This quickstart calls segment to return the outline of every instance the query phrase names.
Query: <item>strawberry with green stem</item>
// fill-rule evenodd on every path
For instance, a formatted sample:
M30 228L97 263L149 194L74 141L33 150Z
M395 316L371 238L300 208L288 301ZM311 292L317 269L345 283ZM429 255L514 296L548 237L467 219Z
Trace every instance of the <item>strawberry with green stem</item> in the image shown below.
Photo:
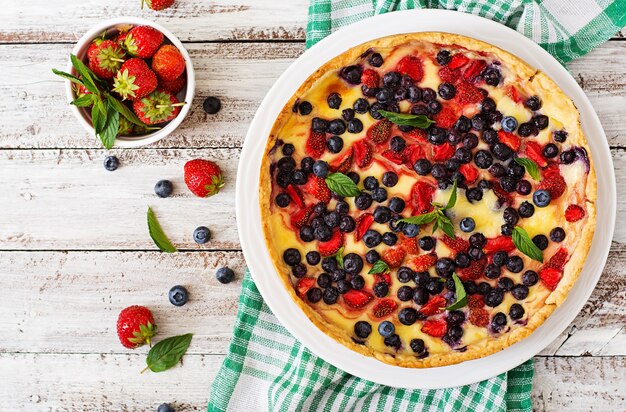
M159 48L152 58L152 62L151 66L153 70L159 78L168 81L170 81L180 77L185 69L185 61L179 50L175 46L167 44L169 45L164 45Z
M152 27L148 26L136 26L129 31L124 40L124 47L131 56L144 59L152 57L164 41L164 35L159 31Z
M224 185L223 177L220 169L218 165L211 161L200 159L194 159L186 163L184 167L184 179L187 186L192 193L199 197L209 197L218 193Z
M147 343L150 345L152 336L153 338L157 332L157 327L154 321L153 315L149 309L143 306L133 305L122 310L119 315L116 326L118 337L123 346L127 348L134 349Z
M115 42L111 40L104 40L102 41L95 42L91 45L98 44L94 47L90 46L88 53L89 59L88 66L100 79L109 79L113 78L120 68L126 55L123 49Z
M150 94L156 89L158 82L155 74L148 66L145 61L139 58L132 58L123 63L115 78L113 91L117 92L123 99L136 100L140 99Z
M149 95L133 102L133 109L135 113L142 122L146 124L151 125L167 122L175 118L180 111L180 107L184 105L184 102L181 103L174 95L166 91L158 90L153 92Z
M173 4L175 0L142 0L141 3L141 7L143 10L144 2L148 7L153 10L158 11L168 8Z

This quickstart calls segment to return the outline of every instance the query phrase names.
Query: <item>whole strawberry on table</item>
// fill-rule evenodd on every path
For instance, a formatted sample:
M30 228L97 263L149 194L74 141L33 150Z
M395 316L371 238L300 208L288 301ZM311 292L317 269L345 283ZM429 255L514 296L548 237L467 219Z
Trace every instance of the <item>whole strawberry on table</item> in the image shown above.
M87 51L85 63L72 54L70 58L76 74L71 74L54 69L54 73L73 82L75 99L70 103L86 110L91 109L91 120L96 135L107 149L112 147L118 135L140 135L149 133L175 118L179 113L184 102L180 102L176 95L186 86L185 60L179 50L174 46L167 43L164 35L153 27L147 26L125 27L110 35L105 34L93 40Z

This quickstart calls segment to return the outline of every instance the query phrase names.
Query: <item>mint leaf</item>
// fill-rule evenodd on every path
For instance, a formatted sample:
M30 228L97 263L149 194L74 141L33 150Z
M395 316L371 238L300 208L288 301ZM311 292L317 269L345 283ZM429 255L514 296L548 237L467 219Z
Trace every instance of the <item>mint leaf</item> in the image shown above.
M135 124L135 125L154 130L160 129L157 127L150 127L141 121L135 114L135 113L124 104L114 97L107 93L106 97L107 101L124 117L129 121Z
M73 66L79 75L82 80L84 85L91 93L99 95L100 91L96 85L95 81L101 81L97 77L82 61L72 54L70 57Z
M378 260L373 264L371 268L368 272L368 274L373 274L386 273L390 271L390 269L388 265L383 261L382 260Z
M344 248L342 245L335 255L335 258L339 267L342 269L344 269L344 261L343 256Z
M521 158L517 157L513 159L517 163L523 166L529 174L535 181L539 181L541 177L538 166L534 161L528 158Z
M393 123L402 126L411 126L420 128L425 129L435 122L427 117L423 115L406 114L402 113L398 113L382 110L376 111Z
M430 212L421 215L408 217L408 218L399 219L399 222L403 222L405 223L412 224L421 225L433 222L437 217L437 210Z
M149 206L147 214L147 221L148 225L149 233L156 246L162 251L169 253L177 252L177 250L172 244L167 237L163 231L154 213Z
M438 226L445 234L454 239L456 236L454 231L454 227L451 221L448 217L444 215L442 211L440 211L437 218L437 224Z
M72 101L71 104L76 106L79 107L87 107L91 106L94 102L95 98L93 94L88 94L77 98Z
M324 179L329 189L334 192L341 196L346 197L354 197L360 194L360 191L354 182L347 176L342 173L337 172L329 175Z
M451 208L455 206L457 199L457 181L455 178L453 185L452 192L448 201L446 205L443 209L446 210Z
M52 72L57 75L70 81L84 86L84 82L82 80L75 76L65 72L57 70L58 69L52 69Z
M456 302L446 307L446 310L450 311L454 310L459 309L467 305L467 295L462 282L455 272L452 276L455 286Z
M105 100L105 105L107 113L105 126L98 136L102 142L104 147L108 149L112 148L115 142L116 137L119 130L119 122L120 114L109 104Z
M186 352L192 340L192 334L188 332L188 334L172 337L162 340L152 347L148 353L146 360L147 368L154 372L162 372L176 365L181 359Z
M106 109L103 104L101 100L96 99L92 108L91 112L92 124L94 128L95 136L99 135L104 128L106 124Z
M543 253L534 243L526 231L526 230L516 225L513 230L512 236L512 240L515 246L518 250L532 259L543 263Z

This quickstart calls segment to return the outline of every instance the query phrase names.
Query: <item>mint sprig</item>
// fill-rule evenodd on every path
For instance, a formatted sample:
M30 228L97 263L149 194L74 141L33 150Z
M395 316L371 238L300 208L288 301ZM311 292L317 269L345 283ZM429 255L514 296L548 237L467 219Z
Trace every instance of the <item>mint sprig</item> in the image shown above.
M341 196L346 197L354 197L359 195L360 191L355 183L349 177L342 173L337 172L329 175L325 178L326 184L330 190Z
M343 245L336 253L334 256L339 268L342 269L344 269L344 261L343 257L344 247Z
M377 110L378 113L393 123L402 126L411 126L423 129L427 128L432 124L436 122L423 115L416 115L412 114L398 113L382 110Z
M432 233L439 229L440 229L447 235L452 238L456 238L454 231L454 226L450 218L445 213L445 211L455 206L457 199L457 180L455 180L453 185L452 192L445 206L438 203L433 203L434 210L430 212L420 215L401 219L398 221L411 224L422 225L434 222Z
M178 363L186 352L192 340L192 333L172 337L162 340L152 347L148 353L146 360L147 367L142 372L142 373L149 368L152 372L161 372L171 368Z
M455 289L456 301L452 304L445 308L449 311L459 309L467 305L467 295L462 282L455 272L452 276L455 285Z
M532 160L528 158L523 158L517 157L513 159L517 163L523 166L529 174L535 181L539 181L541 177L538 165Z
M169 253L173 253L177 251L177 250L170 241L165 234L158 221L152 209L148 207L147 218L147 222L150 235L156 246L162 251Z
M375 274L386 273L390 271L388 264L381 260L378 260L373 264L371 268L368 272L368 274Z
M532 259L543 263L543 253L534 243L526 231L526 230L519 226L515 226L513 230L512 236L512 240L516 248L521 252Z

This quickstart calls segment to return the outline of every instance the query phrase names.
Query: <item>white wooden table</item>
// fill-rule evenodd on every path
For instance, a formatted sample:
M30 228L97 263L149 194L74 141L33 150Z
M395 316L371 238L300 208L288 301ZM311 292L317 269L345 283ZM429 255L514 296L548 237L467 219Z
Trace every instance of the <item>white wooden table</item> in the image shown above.
M24 1L0 0L0 195L0 410L153 411L162 402L173 402L179 411L205 410L212 381L228 349L244 265L235 224L234 193L237 162L245 131L262 97L282 71L303 51L308 0L178 0L175 8L159 13L139 9L140 0ZM111 151L121 159L121 167L111 174L101 164L106 153L97 141L82 130L66 105L62 81L51 74L50 68L64 68L73 43L91 26L102 19L123 15L141 16L164 24L184 42L196 66L197 92L188 118L172 136L147 148ZM532 401L536 410L626 410L626 232L626 88L626 39L619 35L569 67L590 98L607 132L618 179L618 223L607 267L589 302L564 334L537 357ZM182 366L160 374L141 374L147 349L125 350L116 339L115 322L121 307L140 303L153 309L162 337L192 331L195 336ZM193 157L213 158L223 167L227 183L221 194L208 200L194 197L183 187L182 166ZM144 217L149 204L156 210L164 229L182 252L170 255L157 252L148 234ZM193 298L179 309L168 303L167 292L175 283L187 286ZM153 194L154 182L167 177L176 185L174 198L160 199ZM211 227L215 239L203 248L192 242L192 231L201 224ZM208 94L221 97L224 108L216 116L206 116L200 104ZM215 269L226 264L238 271L237 281L223 286L214 279Z

